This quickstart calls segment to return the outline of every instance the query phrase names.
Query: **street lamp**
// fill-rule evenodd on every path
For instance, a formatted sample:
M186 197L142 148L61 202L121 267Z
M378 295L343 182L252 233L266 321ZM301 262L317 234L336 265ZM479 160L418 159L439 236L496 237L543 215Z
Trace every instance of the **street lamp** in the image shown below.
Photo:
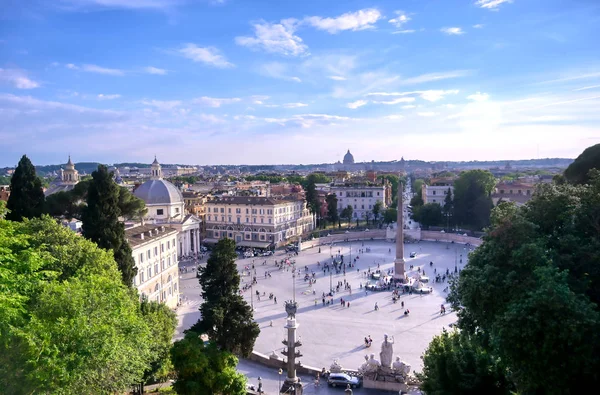
M279 388L278 390L280 393L281 389L281 376L283 372L281 368L278 371L279 382L278 387Z

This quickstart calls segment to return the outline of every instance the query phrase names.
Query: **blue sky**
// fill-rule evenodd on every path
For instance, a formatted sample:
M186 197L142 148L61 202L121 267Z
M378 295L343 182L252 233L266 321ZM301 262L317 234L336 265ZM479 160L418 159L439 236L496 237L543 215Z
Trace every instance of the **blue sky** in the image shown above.
M1 0L0 23L0 166L14 165L24 152L37 164L62 163L70 152L74 161L132 161L151 162L155 153L162 162L200 164L320 163L341 160L348 147L358 161L405 159L440 160L474 160L577 156L583 149L600 141L600 2L595 0L327 0Z

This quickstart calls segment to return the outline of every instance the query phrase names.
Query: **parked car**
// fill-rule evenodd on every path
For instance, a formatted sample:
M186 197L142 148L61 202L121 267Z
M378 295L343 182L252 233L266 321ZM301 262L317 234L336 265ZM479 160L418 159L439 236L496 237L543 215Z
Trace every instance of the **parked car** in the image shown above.
M347 374L343 373L331 373L329 376L327 381L329 386L334 387L338 386L345 387L350 384L351 388L356 388L360 386L362 382L360 378L358 377L351 376Z
M251 252L250 251L246 251L245 253L244 251L244 256L245 258L249 258L254 257L254 254Z
M414 258L418 255L417 254L416 252L410 252L410 258Z

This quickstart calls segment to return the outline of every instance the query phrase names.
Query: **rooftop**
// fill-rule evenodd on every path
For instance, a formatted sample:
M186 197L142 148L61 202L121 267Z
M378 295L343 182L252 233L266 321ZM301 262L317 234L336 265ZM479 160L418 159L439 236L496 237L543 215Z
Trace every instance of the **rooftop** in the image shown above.
M163 237L167 235L176 234L177 230L173 228L157 225L151 224L153 225L144 225L131 228L125 230L125 234L129 244L133 248L137 246L159 238Z
M223 197L213 200L207 203L218 204L235 204L258 205L274 205L283 204L301 201L303 199L295 199L287 197L287 198L278 199L271 197L242 196L232 196L230 197Z

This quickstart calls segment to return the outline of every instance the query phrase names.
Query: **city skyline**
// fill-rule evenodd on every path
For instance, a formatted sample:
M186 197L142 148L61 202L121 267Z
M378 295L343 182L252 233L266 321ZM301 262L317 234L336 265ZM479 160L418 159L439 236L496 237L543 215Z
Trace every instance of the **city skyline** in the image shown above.
M150 163L156 152L161 163L204 164L250 164L335 163L350 149L358 162L420 159L427 161L510 160L533 158L575 158L586 148L600 141L600 47L593 37L600 36L600 3L533 0L403 1L290 2L223 0L61 0L55 3L33 0L26 3L11 2L1 17L0 45L0 138L4 145L0 166L14 166L24 153L36 164L63 163L68 152L78 161Z

